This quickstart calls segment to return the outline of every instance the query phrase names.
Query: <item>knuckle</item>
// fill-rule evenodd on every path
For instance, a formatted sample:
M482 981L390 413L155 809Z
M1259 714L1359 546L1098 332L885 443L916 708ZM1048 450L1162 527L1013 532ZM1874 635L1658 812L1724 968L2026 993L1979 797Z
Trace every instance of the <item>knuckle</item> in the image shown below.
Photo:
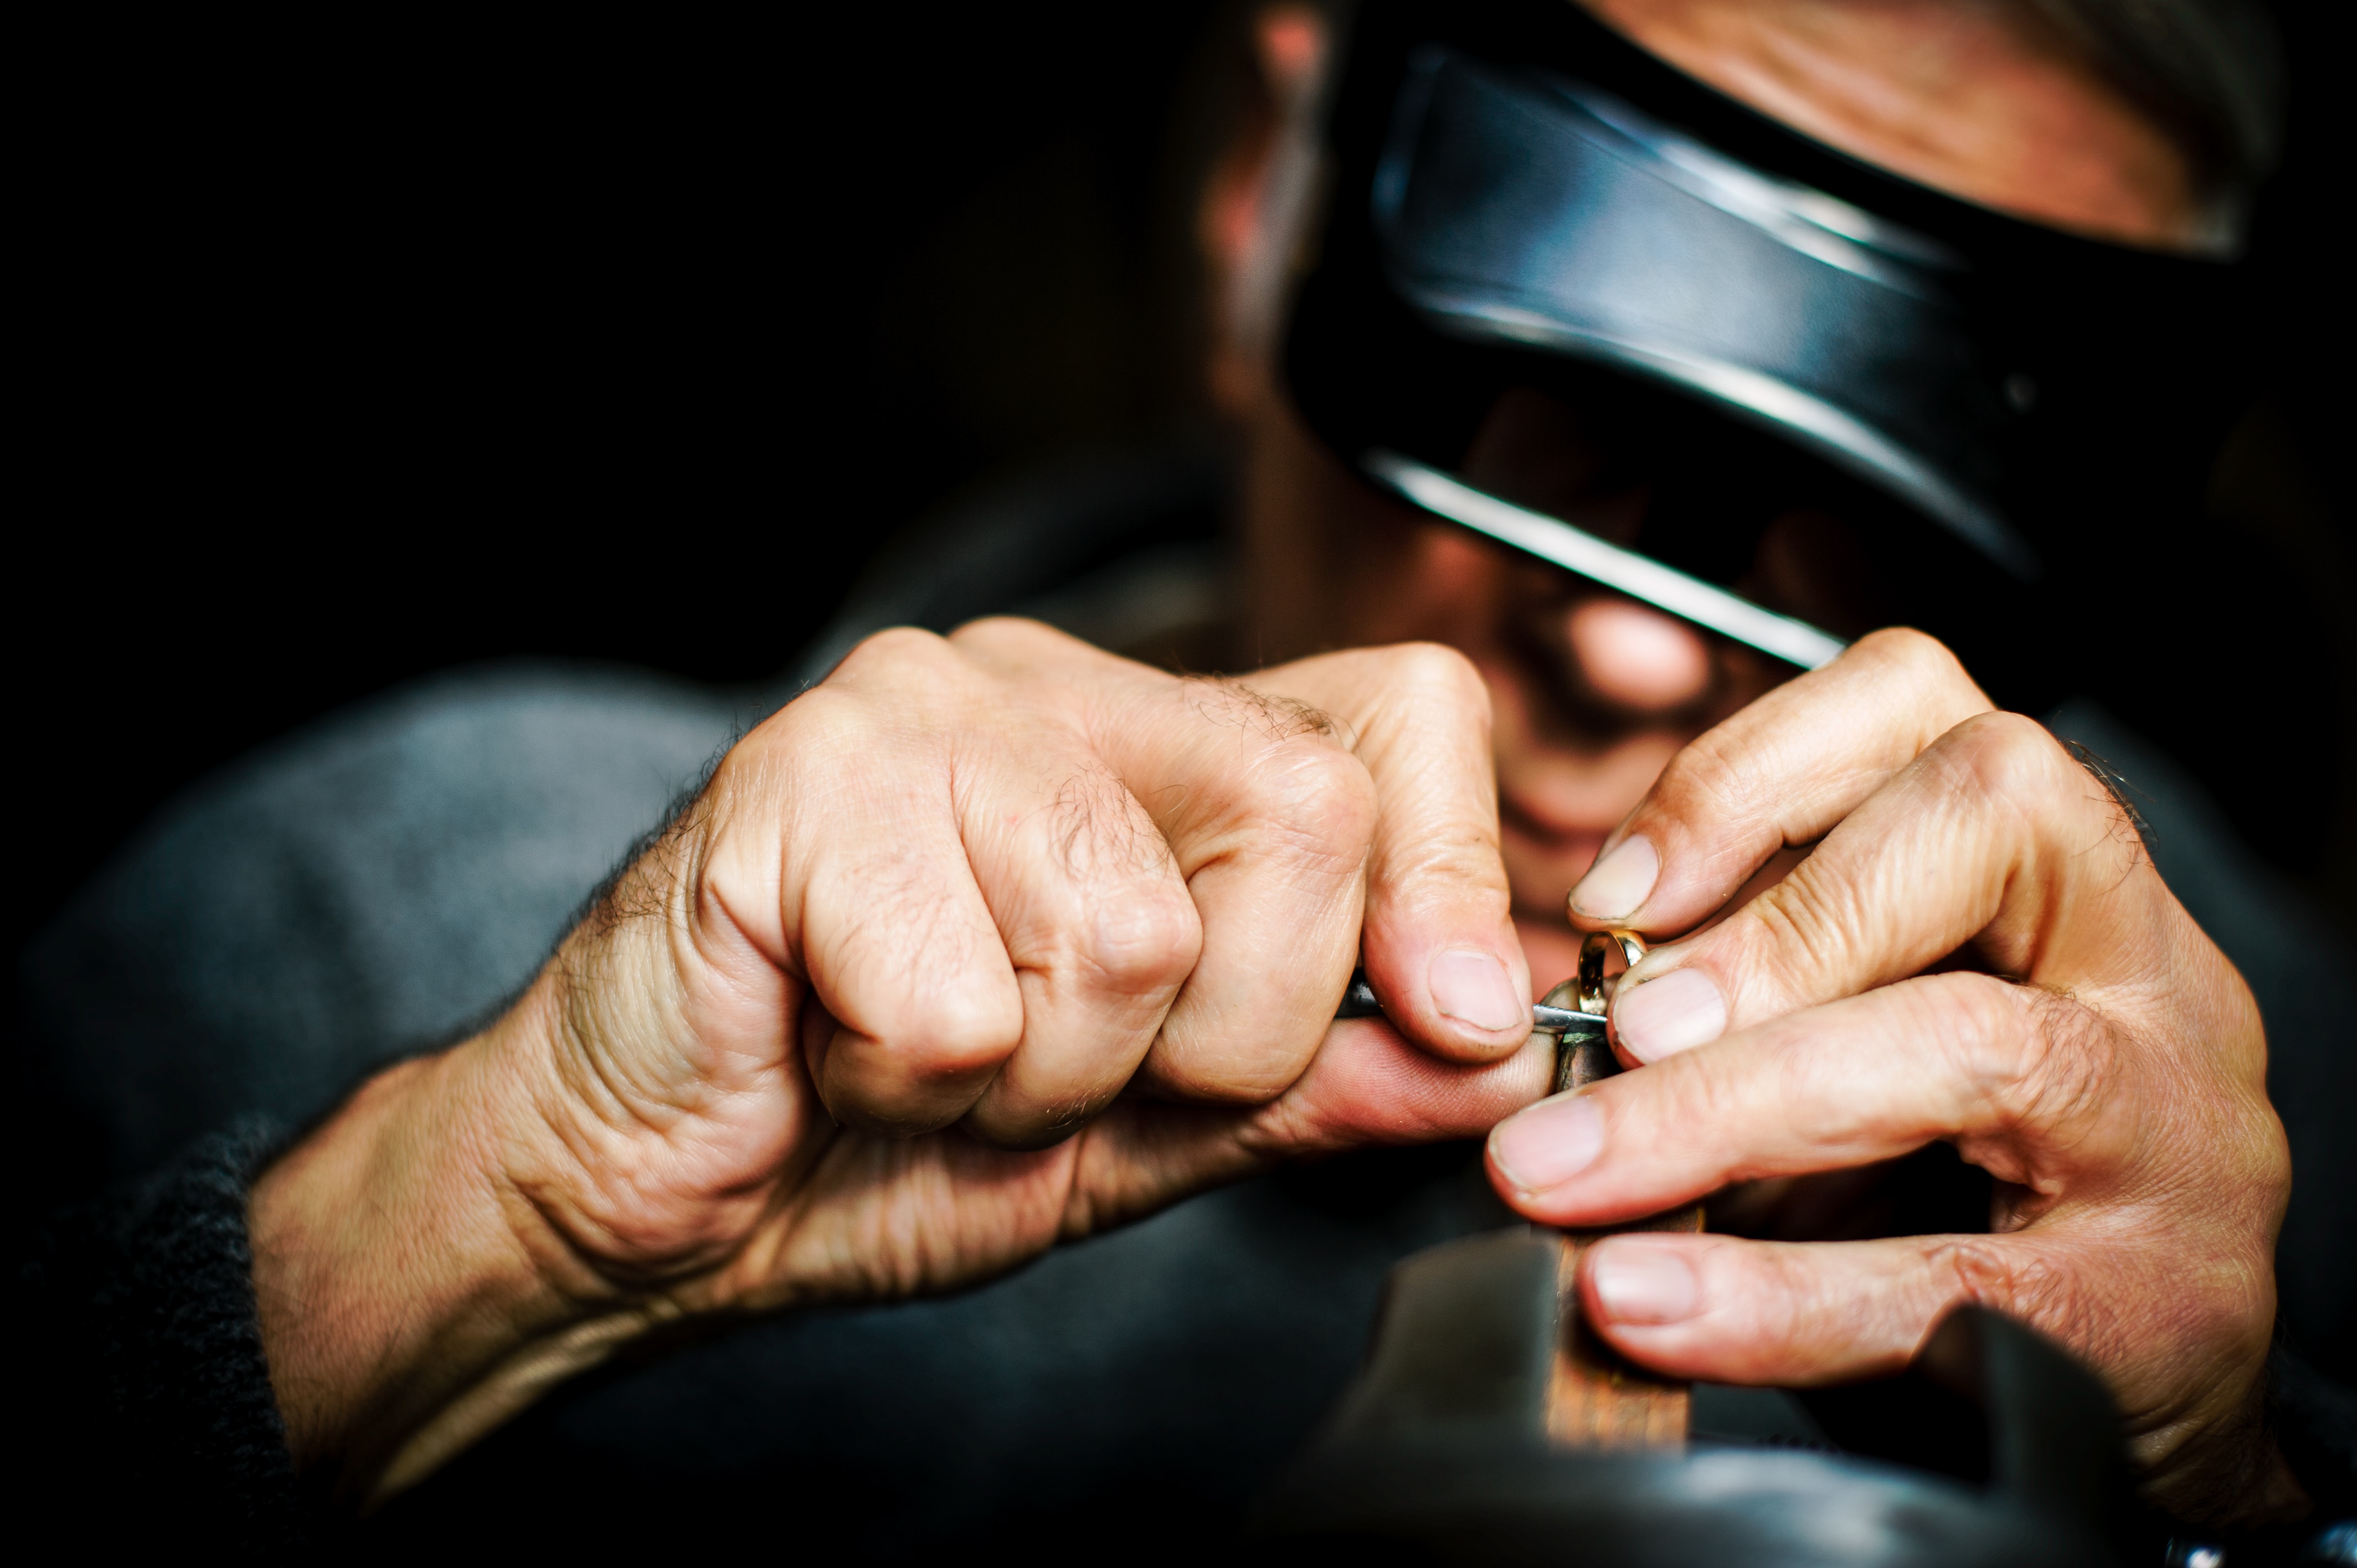
M1201 944L1200 921L1170 850L1146 811L1115 776L1099 767L1078 774L1060 789L1049 822L1052 848L1075 892L1073 901L1063 908L1061 948L1103 987L1127 993L1147 992L1182 980L1194 965Z
M1503 918L1511 907L1511 892L1496 838L1476 824L1449 824L1445 831L1422 832L1403 840L1394 833L1378 851L1377 861L1378 886L1371 886L1370 896L1390 919L1426 910L1486 908Z
M1297 846L1304 856L1361 860L1372 835L1378 802L1372 777L1356 757L1318 738L1302 736L1264 747L1248 759L1235 780L1234 804L1248 818Z
M1088 988L1137 995L1174 985L1191 971L1200 949L1200 921L1171 850L1145 808L1112 771L1092 760L1067 778L1040 820L1042 837L1027 854L1039 868L1060 873L1052 891L1031 903L1028 913L1014 916L1022 930L1018 945L1048 970L1075 973Z
M895 627L874 632L856 645L829 676L826 684L848 683L937 670L953 657L948 640L931 631L912 627Z
M2041 1250L2023 1247L2003 1238L1969 1235L1947 1235L1932 1240L1928 1257L1937 1275L1947 1281L1953 1300L1999 1307L2018 1316L2045 1318L2039 1307L2052 1305L2067 1294L2069 1280Z
M1966 1104L1980 1108L1972 1131L2008 1121L2013 1085L2018 1082L2027 1064L2018 1041L2018 1008L2010 993L2015 988L1992 977L1961 972L1926 978L1901 989L1917 1004L1915 1016L1905 1021L1935 1044L1943 1069L1966 1090Z
M1934 745L1934 754L1987 800L2017 802L2048 793L2058 777L2057 763L2074 767L2050 733L2034 721L2020 714L1993 712L1975 715L1958 724Z
M1721 727L1704 734L1680 750L1663 770L1652 792L1655 803L1674 816L1710 820L1742 821L1757 814L1764 774L1738 741Z
M1022 1032L1021 1016L996 1007L948 1007L931 1011L919 1025L896 1029L881 1042L885 1054L900 1067L899 1074L915 1085L931 1086L954 1083L994 1070L1016 1051Z
M1035 656L1088 646L1072 637L1043 622L1021 617L1000 615L981 618L965 623L953 629L944 640L952 647L1005 656Z
M2105 1114L2120 1040L2117 1029L2105 1016L2065 993L1986 975L1958 972L1928 978L1916 988L1930 1005L1925 1026L1946 1057L1944 1066L1979 1111L1970 1133L2003 1129L2042 1142L2069 1142Z
M1673 1058L1677 1067L1653 1091L1663 1096L1654 1123L1657 1130L1674 1133L1679 1129L1730 1125L1757 1105L1758 1085L1741 1060L1723 1052L1694 1051ZM1752 1168L1744 1156L1731 1150L1719 1151L1726 1180L1739 1180L1771 1173Z
M1856 887L1837 878L1807 875L1803 872L1786 878L1754 899L1743 918L1731 923L1729 933L1736 942L1761 957L1732 960L1732 968L1749 977L1776 976L1781 989L1796 997L1814 993L1816 978L1846 972L1865 937L1866 916Z
M1927 1260L1952 1303L1987 1306L2024 1320L2098 1365L2118 1364L2122 1325L2117 1311L2108 1308L2089 1280L2087 1263L2046 1245L2026 1244L2018 1239L1991 1236L1951 1235L1933 1239L1927 1247Z
M718 772L719 777L741 773L754 759L774 754L806 764L812 758L828 756L844 738L860 735L869 728L869 704L841 684L842 666L823 683L806 692L776 713L732 748Z
M1201 951L1201 927L1199 914L1183 887L1166 885L1112 901L1095 911L1082 956L1102 989L1123 994L1137 994L1175 988L1193 970Z
M1950 687L1970 687L1972 683L1960 660L1945 644L1921 630L1904 627L1878 629L1857 640L1847 655L1889 667L1910 684L1934 690Z
M2119 1029L2106 1016L2067 995L2034 986L2014 986L2024 1026L2013 1031L2016 1058L2010 1079L2009 1117L2016 1125L2051 1140L2067 1140L2075 1130L2093 1125L2105 1114L2122 1042Z
M1489 688L1473 661L1458 650L1437 643L1415 642L1375 650L1387 686L1408 695L1411 700L1428 703L1451 712L1476 711L1487 718L1490 702Z
M1733 888L1781 837L1781 802L1772 791L1771 776L1742 740L1723 727L1705 734L1680 750L1663 771L1640 810L1640 822L1683 828L1690 853L1700 852L1699 874Z

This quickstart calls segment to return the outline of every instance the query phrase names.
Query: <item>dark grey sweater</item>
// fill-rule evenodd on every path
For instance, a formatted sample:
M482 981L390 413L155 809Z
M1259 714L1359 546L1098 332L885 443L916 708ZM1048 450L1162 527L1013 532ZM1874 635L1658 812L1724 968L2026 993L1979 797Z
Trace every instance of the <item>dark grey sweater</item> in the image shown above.
M271 1128L253 1123L200 1139L156 1173L59 1211L35 1230L17 1276L19 1381L17 1471L27 1500L49 1518L72 1521L84 1539L160 1543L177 1537L266 1553L306 1541L316 1521L298 1491L255 1320L246 1222L247 1185L276 1142Z

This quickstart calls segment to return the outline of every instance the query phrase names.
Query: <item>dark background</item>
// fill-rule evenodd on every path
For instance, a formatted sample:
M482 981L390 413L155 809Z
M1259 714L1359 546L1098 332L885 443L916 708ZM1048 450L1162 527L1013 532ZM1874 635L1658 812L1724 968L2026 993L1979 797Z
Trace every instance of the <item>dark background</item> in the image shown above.
M166 799L224 761L334 707L449 664L522 654L623 660L712 682L758 681L787 665L878 544L933 507L1046 457L1200 420L1188 190L1209 143L1200 88L1220 73L1207 0L1086 5L1052 1L989 8L924 4L726 22L650 13L488 26L440 17L104 20L49 39L23 64L42 84L14 228L31 268L17 306L23 367L12 581L18 888L6 919L11 951ZM2211 531L2162 573L2182 587L2154 613L2196 673L2131 716L2201 770L2267 855L2345 913L2357 909L2357 623L2351 618L2349 324L2335 213L2347 191L2347 137L2328 114L2347 67L2324 0L2285 9L2294 81L2292 155L2265 210L2254 259L2270 321L2268 389L2221 464Z

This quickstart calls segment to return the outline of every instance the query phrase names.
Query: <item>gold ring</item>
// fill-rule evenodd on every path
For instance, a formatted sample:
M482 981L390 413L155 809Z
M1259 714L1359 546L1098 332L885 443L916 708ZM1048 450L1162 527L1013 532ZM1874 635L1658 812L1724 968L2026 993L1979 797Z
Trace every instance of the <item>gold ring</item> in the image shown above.
M1579 1012L1594 1016L1604 1016L1607 1011L1603 968L1608 952L1617 945L1628 966L1632 967L1646 954L1645 941L1637 932L1627 930L1588 932L1582 941L1576 971L1577 1006Z

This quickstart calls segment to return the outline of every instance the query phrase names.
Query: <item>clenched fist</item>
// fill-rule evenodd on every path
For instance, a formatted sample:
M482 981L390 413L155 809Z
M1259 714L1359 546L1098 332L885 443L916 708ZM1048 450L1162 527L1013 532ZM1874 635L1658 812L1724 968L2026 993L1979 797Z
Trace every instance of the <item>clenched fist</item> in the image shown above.
M1289 1155L1480 1133L1543 1090L1548 1064L1528 1033L1530 987L1500 862L1485 689L1461 656L1429 645L1329 654L1236 682L1176 679L1028 623L999 619L942 638L888 631L734 747L696 798L618 878L517 1004L479 1037L382 1075L256 1187L253 1220L265 1343L297 1456L380 1495L410 1482L548 1385L646 1328L681 1316L947 1289ZM1362 959L1391 1021L1332 1021L1350 972Z

